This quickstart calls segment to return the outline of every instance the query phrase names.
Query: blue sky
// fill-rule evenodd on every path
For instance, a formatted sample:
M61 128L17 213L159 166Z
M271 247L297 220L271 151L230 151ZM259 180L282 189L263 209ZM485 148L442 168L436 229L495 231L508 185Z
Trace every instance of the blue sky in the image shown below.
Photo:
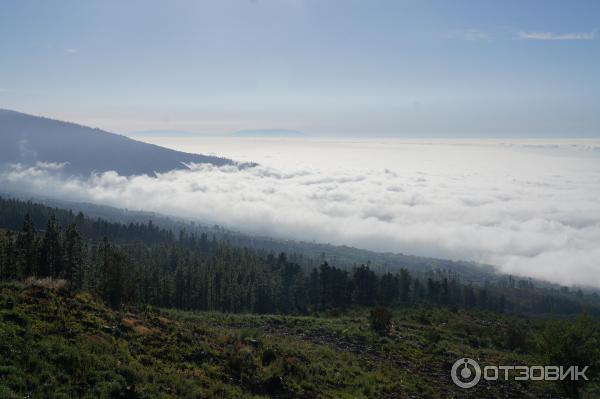
M279 128L295 129L314 134L365 136L476 137L579 137L600 136L600 1L351 1L301 1L297 0L215 1L51 1L3 0L0 5L0 107L76 121L118 132L155 129L217 133L244 129Z

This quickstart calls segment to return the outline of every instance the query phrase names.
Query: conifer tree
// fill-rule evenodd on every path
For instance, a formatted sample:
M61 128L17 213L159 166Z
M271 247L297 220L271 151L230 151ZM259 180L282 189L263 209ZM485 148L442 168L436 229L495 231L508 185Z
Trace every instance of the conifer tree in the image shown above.
M18 265L17 265L20 276L14 276L17 277L26 277L34 275L36 266L38 262L37 256L38 252L38 242L37 233L34 224L28 212L24 219L22 232L19 234L16 245L18 253Z
M65 238L63 243L64 263L62 277L69 281L71 288L81 288L83 281L83 250L82 239L78 232L75 223L68 226L65 234Z
M60 229L56 221L55 215L52 213L47 222L41 245L41 253L38 271L38 274L42 277L58 277L62 271L62 251L60 239Z

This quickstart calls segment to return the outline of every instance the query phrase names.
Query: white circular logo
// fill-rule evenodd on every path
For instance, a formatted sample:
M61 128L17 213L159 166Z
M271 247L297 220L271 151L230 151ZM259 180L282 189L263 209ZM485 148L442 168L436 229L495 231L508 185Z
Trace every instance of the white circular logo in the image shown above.
M465 389L474 387L481 379L481 370L478 363L474 360L469 358L463 358L456 361L453 365L451 371L451 376L454 383L458 386Z

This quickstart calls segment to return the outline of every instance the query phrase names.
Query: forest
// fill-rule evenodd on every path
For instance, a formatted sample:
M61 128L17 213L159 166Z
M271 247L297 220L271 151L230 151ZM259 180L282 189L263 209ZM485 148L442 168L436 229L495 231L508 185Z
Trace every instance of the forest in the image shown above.
M16 280L52 278L64 280L72 292L83 291L95 294L113 308L126 304L143 304L187 310L215 310L225 312L304 314L335 309L341 310L356 307L373 307L442 306L450 308L483 309L500 312L574 314L585 310L593 314L598 313L598 295L568 289L552 290L536 287L531 280L507 277L498 283L479 285L461 281L459 276L438 271L416 274L404 269L377 274L370 264L355 265L350 268L336 267L325 260L317 267L309 267L312 262L302 263L302 254L273 253L258 249L233 246L224 238L182 230L177 233L157 226L152 222L123 224L88 218L82 214L17 200L0 198L0 228L4 229L0 239L0 280Z

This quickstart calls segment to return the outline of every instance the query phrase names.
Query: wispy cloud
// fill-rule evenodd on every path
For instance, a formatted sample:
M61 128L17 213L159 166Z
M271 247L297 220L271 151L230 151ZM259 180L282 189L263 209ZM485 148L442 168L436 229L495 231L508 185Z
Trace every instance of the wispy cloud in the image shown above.
M522 31L516 32L513 30L483 30L475 28L470 28L466 29L458 29L445 32L441 36L446 39L470 41L489 41L496 37L500 39L505 38L505 39L516 34L518 39L527 40L538 40L542 41L546 40L563 41L586 40L593 40L597 38L597 31L593 30L588 32L574 32L560 33L545 31Z
M78 51L78 49L72 48L66 48L65 47L64 52L74 54L72 53L77 53Z
M39 169L54 170L60 170L62 169L70 163L68 162L47 162L39 161L37 162L36 163L36 167L41 168Z
M537 31L523 31L519 32L519 39L532 40L594 40L596 37L596 31L586 32L562 33L545 32Z

